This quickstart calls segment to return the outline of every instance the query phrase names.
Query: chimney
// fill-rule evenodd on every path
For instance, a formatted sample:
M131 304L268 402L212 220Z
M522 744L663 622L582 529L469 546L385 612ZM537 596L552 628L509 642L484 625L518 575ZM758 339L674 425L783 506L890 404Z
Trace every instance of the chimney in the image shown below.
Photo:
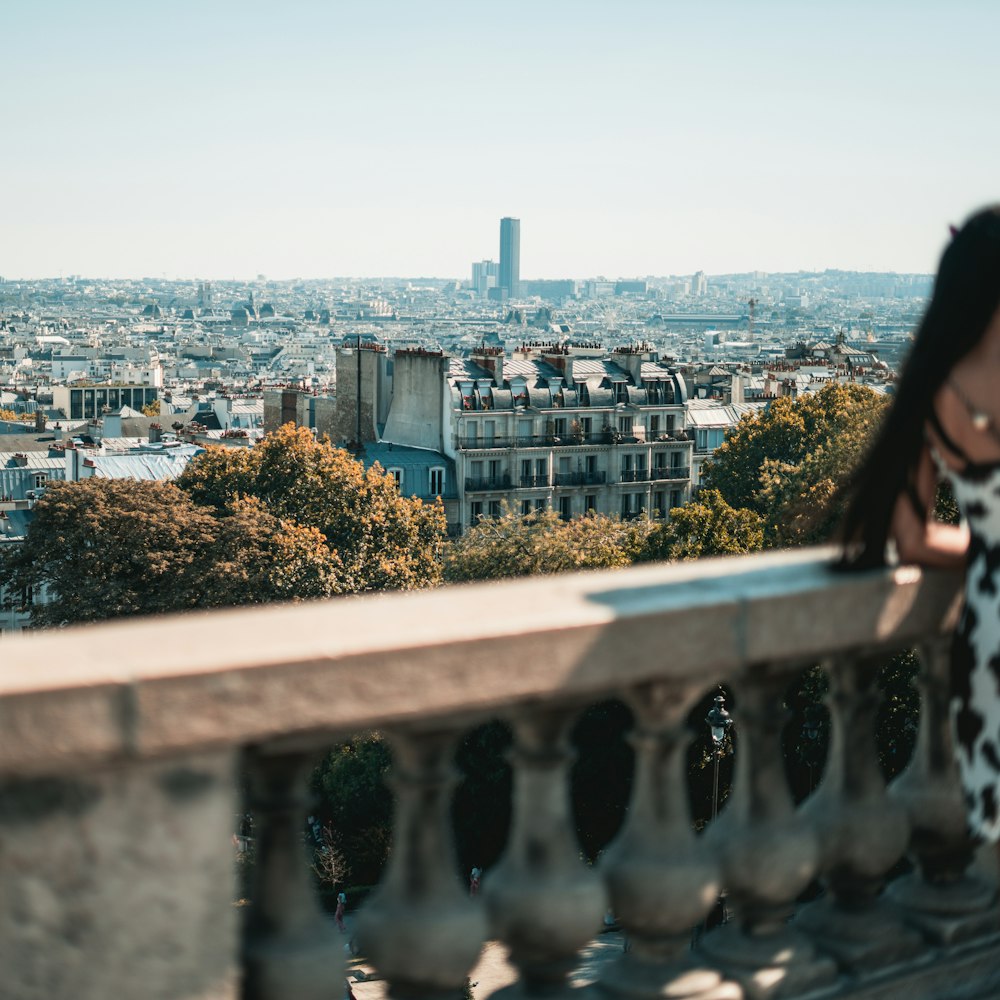
M35 418L35 431L38 433L44 433L46 429L46 418L44 410L40 408L36 409L34 416Z
M28 464L28 459L26 454L22 453L15 453L13 460L14 465L18 467L26 467Z
M152 444L160 443L162 439L162 426L158 423L151 423L149 426L149 443Z

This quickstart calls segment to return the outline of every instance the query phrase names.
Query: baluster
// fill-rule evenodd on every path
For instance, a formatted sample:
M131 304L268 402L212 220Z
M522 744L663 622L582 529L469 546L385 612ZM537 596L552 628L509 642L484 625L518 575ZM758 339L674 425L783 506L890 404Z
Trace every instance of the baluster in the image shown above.
M246 925L243 944L245 1000L327 1000L343 991L343 946L332 923L325 919L318 905L306 859L303 837L304 821L309 809L308 780L315 762L316 752L269 751L261 747L246 755L251 780L249 804L255 815L256 864L252 904Z
M637 720L631 742L635 749L636 768L632 797L624 829L605 854L600 865L610 892L612 909L628 936L630 950L604 970L600 982L604 991L629 997L670 998L674 1000L739 1000L743 994L737 984L724 982L718 972L692 960L690 948L691 928L703 920L715 904L720 891L720 867L702 841L693 834L687 793L686 750L690 739L685 718L698 693L688 686L664 681L638 687L625 696Z
M576 963L579 949L598 934L606 907L606 897L600 878L580 860L580 849L570 815L569 774L572 755L567 742L568 728L577 715L577 708L533 708L524 710L512 720L515 742L510 756L514 772L512 827L504 856L483 887L493 933L508 946L511 962L519 969L520 982L499 992L495 996L560 993Z
M920 648L921 670L917 683L921 693L920 725L914 755L908 767L890 786L890 795L907 809L912 830L910 853L918 867L915 872L894 882L887 893L902 908L904 917L934 944L946 945L996 932L1000 927L1000 913L996 905L996 887L968 869L973 859L975 845L967 830L965 800L954 750L949 708L950 639L931 641Z
M481 907L470 900L456 872L450 810L452 790L457 777L453 761L458 732L403 733L398 731L389 734L394 760L390 782L396 797L393 838L387 871L375 894L358 914L358 937L361 948L388 983L390 997L460 997L485 938L486 919Z
M802 909L795 922L848 971L856 973L901 961L923 950L922 938L903 923L896 910L881 897L886 874L905 852L910 827L903 807L888 797L877 754L874 729L880 700L877 684L878 657L842 657L829 664L831 725L830 766L819 791L801 809L821 838L823 880L830 895Z
M725 810L705 835L720 852L724 886L736 920L705 935L698 948L714 964L742 985L748 1000L797 996L832 982L838 975L834 961L818 953L806 935L788 923L799 894L807 887L817 871L820 850L818 840L808 823L796 812L787 783L781 745L782 729L787 713L781 700L788 678L769 676L762 670L736 685L737 721L736 769L733 792Z

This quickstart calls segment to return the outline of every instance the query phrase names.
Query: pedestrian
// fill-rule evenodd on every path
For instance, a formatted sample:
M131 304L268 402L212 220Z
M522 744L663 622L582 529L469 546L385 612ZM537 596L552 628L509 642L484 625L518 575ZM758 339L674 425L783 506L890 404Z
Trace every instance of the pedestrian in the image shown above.
M344 920L344 916L347 899L345 892L342 891L337 894L337 903L334 917L339 931L342 933L346 932L346 926Z
M480 886L481 872L478 867L473 867L470 876L470 897L476 897L478 894Z

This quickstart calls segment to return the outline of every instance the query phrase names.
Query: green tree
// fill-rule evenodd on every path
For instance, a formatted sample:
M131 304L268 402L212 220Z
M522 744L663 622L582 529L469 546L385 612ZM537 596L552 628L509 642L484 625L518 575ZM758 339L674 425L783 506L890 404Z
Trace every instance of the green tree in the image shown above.
M631 564L639 556L650 522L643 520L624 522L606 515L592 514L563 521L557 513L549 509L535 511L522 516L504 502L499 518L482 520L447 548L444 559L444 578L451 582L550 574L585 569L622 567Z
M866 386L832 383L795 401L787 397L776 400L765 410L743 418L705 466L703 482L707 488L717 490L732 508L748 508L763 517L766 546L805 544L825 540L838 517L838 491L864 454L885 412L887 399Z
M347 867L346 877L356 884L371 885L377 882L388 856L391 840L393 801L386 780L391 760L389 748L377 732L342 741L329 749L313 773L312 787L319 800L318 812L323 826L329 825L331 837L337 849L343 853Z
M646 538L641 555L642 560L686 560L715 555L743 554L760 550L763 545L763 522L758 514L746 508L735 509L728 505L717 489L702 489L690 503L671 509L669 520L658 522Z
M346 452L314 439L307 429L287 425L268 435L252 449L211 448L193 460L177 482L196 502L225 511L240 497L257 497L264 509L277 518L319 530L340 562L338 590L345 593L376 590L403 590L434 585L441 580L441 551L445 537L444 506L399 496L394 479L377 466L367 470Z
M326 595L338 592L339 563L317 530L273 517L253 501L235 500L231 507L217 513L196 503L172 483L91 478L80 482L54 482L36 504L24 543L9 548L0 564L0 578L8 593L18 594L29 588L48 597L31 605L32 626L41 627L142 614L151 614Z

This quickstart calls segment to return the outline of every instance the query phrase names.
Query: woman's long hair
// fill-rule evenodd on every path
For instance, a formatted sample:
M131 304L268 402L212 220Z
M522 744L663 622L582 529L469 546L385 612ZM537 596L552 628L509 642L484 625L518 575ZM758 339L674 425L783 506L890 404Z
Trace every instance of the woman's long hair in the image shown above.
M1000 204L976 212L955 235L943 253L931 299L902 372L893 403L871 449L847 488L848 504L839 535L844 545L843 566L866 568L884 564L886 544L894 507L899 496L914 485L916 470L924 441L925 427L935 396L958 361L978 343L1000 306Z

